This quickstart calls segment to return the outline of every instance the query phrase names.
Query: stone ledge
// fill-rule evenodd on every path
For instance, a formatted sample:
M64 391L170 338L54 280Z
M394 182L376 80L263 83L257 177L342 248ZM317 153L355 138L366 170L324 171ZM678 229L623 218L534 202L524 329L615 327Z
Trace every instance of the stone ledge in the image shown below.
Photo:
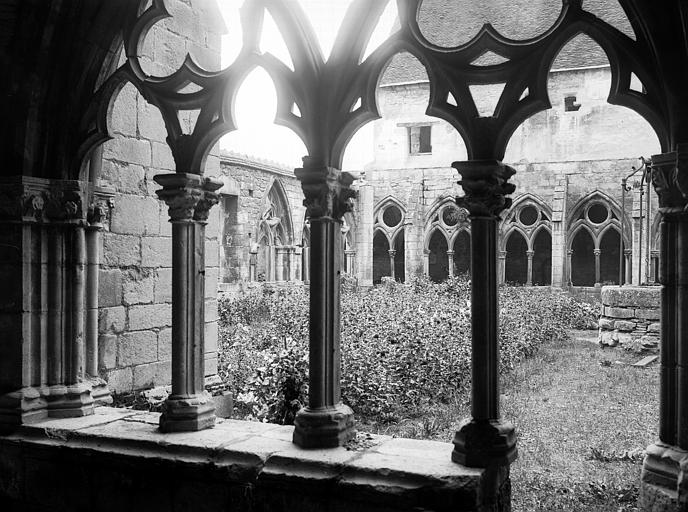
M21 427L11 435L0 438L0 505L4 497L16 505L31 504L33 510L53 510L59 500L79 500L96 510L115 509L113 503L138 509L137 489L145 490L146 510L177 510L174 496L198 482L198 498L203 510L224 510L229 502L241 510L350 510L375 511L402 510L471 511L494 510L487 502L497 499L485 491L491 476L486 470L466 468L451 461L452 444L447 443L393 438L386 436L367 436L359 449L338 448L319 450L302 449L292 443L293 427L218 418L215 428L193 433L160 433L158 429L159 414L101 407L90 417L49 420ZM36 466L41 468L40 473L63 476L59 478L38 479ZM106 486L98 485L106 478L110 483Z

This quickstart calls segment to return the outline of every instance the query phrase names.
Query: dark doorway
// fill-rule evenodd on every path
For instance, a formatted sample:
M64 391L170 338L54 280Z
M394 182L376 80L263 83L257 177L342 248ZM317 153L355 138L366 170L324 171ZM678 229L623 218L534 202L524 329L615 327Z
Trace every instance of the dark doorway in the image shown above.
M526 241L522 234L517 231L513 231L509 236L506 246L505 279L506 283L526 284L527 280L527 268L528 264L527 255L528 246Z
M435 282L442 282L449 276L448 267L448 255L447 257L448 246L447 241L443 233L438 230L435 230L430 240L429 247L429 267L428 267L430 279Z
M541 229L537 234L533 242L533 246L532 279L532 284L537 286L540 285L551 285L551 274L552 266L551 262L552 244L551 234L545 229Z
M391 276L389 252L390 247L386 236L380 231L376 231L374 235L373 244L373 284L380 284L382 276Z
M610 228L604 234L600 241L600 280L601 284L618 284L620 256L619 254L620 234L615 228Z
M394 241L394 247L395 253L394 260L395 280L399 282L405 282L405 240L404 231L402 230L397 235Z
M453 248L454 252L453 258L454 268L454 275L470 274L470 261L471 241L469 233L464 230L459 233L455 239Z
M572 242L571 269L571 281L574 286L594 286L595 282L595 271L594 242L588 231L584 229L579 229Z

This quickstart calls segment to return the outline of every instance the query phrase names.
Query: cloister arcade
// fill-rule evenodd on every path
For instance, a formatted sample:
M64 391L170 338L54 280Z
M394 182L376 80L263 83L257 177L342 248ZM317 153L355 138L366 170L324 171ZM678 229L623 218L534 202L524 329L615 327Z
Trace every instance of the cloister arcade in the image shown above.
M9 286L0 308L4 336L0 344L0 504L19 509L89 508L89 503L140 497L152 511L210 504L215 508L281 510L298 503L302 509L419 509L510 510L509 466L517 456L516 428L500 416L499 359L499 225L510 210L516 169L502 162L511 135L529 116L552 107L545 83L552 60L569 39L583 32L599 43L610 60L613 79L608 101L636 110L656 131L662 152L652 157L652 179L661 211L659 253L662 294L660 439L648 448L643 467L640 507L646 510L685 510L688 499L688 383L684 377L688 362L688 254L688 9L682 0L658 3L641 0L619 0L634 34L632 38L593 13L590 1L563 0L552 18L538 21L536 1L522 4L528 38L517 41L510 22L478 23L474 34L459 33L453 47L440 46L422 31L423 20L435 18L431 2L397 0L399 27L367 55L367 44L387 3L353 0L328 58L324 57L306 14L296 0L247 0L242 10L242 49L226 70L206 71L189 56L173 74L157 76L141 56L147 34L170 15L163 1L92 2L20 2L0 18L8 36L0 38L7 75L3 83L0 149L3 158L1 271ZM462 193L455 201L470 225L472 374L470 417L460 424L451 445L396 439L376 452L350 453L340 447L355 438L354 412L340 400L339 299L344 240L343 219L352 208L354 176L341 170L344 150L358 128L378 116L374 87L390 59L401 51L409 52L426 67L431 89L427 113L447 121L465 141L466 157L450 164L458 172ZM213 404L204 389L207 304L206 273L206 227L223 183L204 173L209 153L221 135L234 130L235 97L244 77L258 65L268 71L278 90L277 121L299 134L308 152L295 174L301 185L308 219L309 335L309 399L291 428L216 421ZM118 411L94 414L96 403L108 402L107 384L99 377L98 300L99 237L110 212L108 191L99 186L99 147L110 137L111 103L129 83L164 119L167 145L174 167L150 176L172 222L166 248L151 255L171 258L171 390L156 421L122 421ZM583 282L613 280L620 236L618 208L595 197L580 204L569 220L571 247L596 273L570 276ZM278 187L264 204L257 227L256 270L280 278L286 266L276 249L295 242L293 229L279 213L285 204ZM534 282L546 273L535 264L538 249L546 246L547 213L524 202L503 247L534 262L526 277ZM426 249L441 262L437 276L457 271L456 246L467 241L448 204L430 218ZM260 49L260 35L267 13L284 36L292 67ZM491 116L475 104L472 86L500 84L499 100ZM381 211L389 259L399 248L385 230L396 224L383 214L397 204ZM143 258L143 242L128 252L104 248L104 256ZM127 494L108 484L120 472L136 482ZM501 61L486 65L478 60L489 52ZM160 479L150 468L164 468L169 478ZM643 83L640 91L632 89L632 75ZM264 433L251 439L250 428ZM505 258L505 275L513 268Z

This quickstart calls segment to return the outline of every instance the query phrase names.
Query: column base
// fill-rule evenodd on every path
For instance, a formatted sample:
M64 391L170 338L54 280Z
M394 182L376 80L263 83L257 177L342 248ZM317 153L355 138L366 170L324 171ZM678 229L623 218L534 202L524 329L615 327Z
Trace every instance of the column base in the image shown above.
M90 415L94 413L94 401L91 394L92 388L90 384L82 382L68 386L62 385L50 386L47 390L48 416L58 418L80 417Z
M463 421L453 440L454 448L452 452L452 460L467 467L484 468L509 465L517 458L518 454L516 446L516 435L514 427L508 422L497 420L489 420L479 421L468 419Z
M0 396L0 433L8 432L21 425L35 422L44 419L48 416L47 403L40 390L32 387L26 387L19 390L5 394Z
M214 402L207 392L203 392L198 394L186 396L180 395L170 395L163 404L162 413L160 417L159 428L162 432L187 432L198 431L213 427L216 419Z
M94 401L95 406L102 406L109 405L113 403L113 399L110 391L108 387L106 382L102 379L98 377L94 377L88 380L92 388L91 395Z
M303 448L331 448L341 446L355 437L354 420L353 410L340 402L335 406L312 409L308 407L302 408L297 414L294 422L295 428L293 436L293 442Z
M644 510L688 510L688 451L664 443L658 442L647 448L646 454L641 475L641 481L639 501L639 509Z

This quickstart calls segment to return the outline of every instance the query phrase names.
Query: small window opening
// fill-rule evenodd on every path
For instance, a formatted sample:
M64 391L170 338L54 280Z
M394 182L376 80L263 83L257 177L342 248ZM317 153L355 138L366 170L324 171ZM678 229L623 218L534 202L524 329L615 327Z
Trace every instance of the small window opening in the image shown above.
M432 152L431 137L431 125L424 125L422 126L412 126L408 127L409 141L409 154L427 154Z
M564 104L566 113L567 112L573 111L577 111L581 108L581 104L576 103L577 99L575 95L569 95L564 98Z

